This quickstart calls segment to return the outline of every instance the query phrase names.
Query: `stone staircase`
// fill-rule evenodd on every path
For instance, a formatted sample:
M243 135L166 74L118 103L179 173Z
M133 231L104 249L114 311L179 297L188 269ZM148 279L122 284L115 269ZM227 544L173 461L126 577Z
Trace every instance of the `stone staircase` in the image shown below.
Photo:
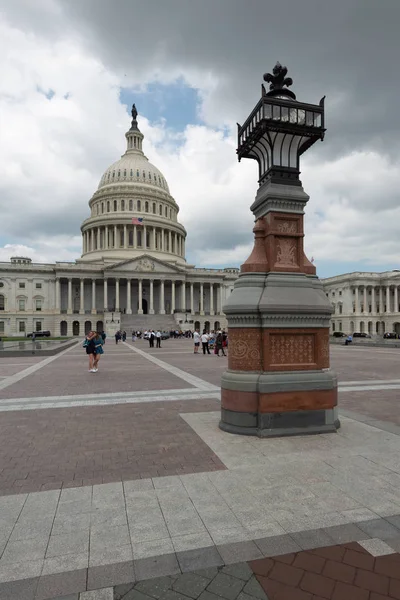
M149 315L151 314L143 315L134 314L134 315L121 314L121 330L125 330L129 336L133 330L138 331L143 331L151 329L155 330L166 331L176 330L177 326L177 323L173 315L169 314L163 315L159 314Z

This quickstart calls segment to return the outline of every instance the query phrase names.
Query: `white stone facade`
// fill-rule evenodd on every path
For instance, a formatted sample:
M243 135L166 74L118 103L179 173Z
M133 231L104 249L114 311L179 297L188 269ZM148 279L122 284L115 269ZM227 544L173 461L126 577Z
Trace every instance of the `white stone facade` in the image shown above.
M383 273L363 272L349 273L321 280L325 291L334 309L331 322L331 333L341 331L345 333L359 332L374 335L382 335L386 332L393 332L400 333L400 320L399 299L400 277L400 271L392 271Z
M127 150L121 159L108 168L102 177L98 189L89 202L90 216L81 226L83 253L75 263L33 264L29 258L15 257L9 262L0 262L0 335L19 336L36 331L49 330L53 336L68 335L82 335L90 329L105 330L112 334L117 324L126 330L148 326L163 328L175 327L183 329L227 327L222 307L231 291L240 270L234 268L220 269L203 269L187 264L185 257L186 230L178 221L179 207L169 192L168 185L160 171L149 162L142 150L143 136L134 117L130 131L126 132ZM131 223L133 219L143 219L143 225Z

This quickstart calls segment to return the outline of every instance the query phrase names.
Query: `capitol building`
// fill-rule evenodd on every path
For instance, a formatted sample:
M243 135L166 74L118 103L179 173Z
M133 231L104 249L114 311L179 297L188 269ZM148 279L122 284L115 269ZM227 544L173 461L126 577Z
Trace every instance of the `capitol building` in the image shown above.
M95 192L89 202L90 214L81 226L82 240L82 256L75 262L57 262L53 264L32 263L28 257L12 257L10 262L0 262L0 335L23 336L28 333L49 330L53 336L81 336L91 329L104 330L110 335L119 329L125 330L155 328L163 330L205 328L211 330L226 326L226 319L222 311L225 300L230 294L239 272L237 268L215 269L197 268L187 263L185 256L186 230L178 219L179 207L170 193L168 185L162 173L149 162L142 149L144 135L138 129L136 105L133 105L131 126L126 135L126 150L122 157L105 171Z

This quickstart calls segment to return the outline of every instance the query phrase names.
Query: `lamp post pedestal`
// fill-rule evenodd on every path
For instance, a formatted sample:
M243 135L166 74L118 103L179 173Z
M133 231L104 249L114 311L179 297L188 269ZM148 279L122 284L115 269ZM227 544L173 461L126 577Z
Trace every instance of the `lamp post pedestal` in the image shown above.
M270 166L267 174L260 173L261 184L251 209L256 219L254 230L255 239L253 251L241 268L241 273L223 310L227 316L229 331L229 346L228 369L221 378L221 415L220 428L228 432L265 437L331 432L335 432L340 425L337 412L337 378L329 366L329 327L332 308L316 275L316 269L304 254L303 243L304 234L303 223L304 208L309 198L302 188L297 169L275 169ZM242 155L257 154L257 135L254 135L254 145ZM266 132L265 123L260 129L262 134ZM252 119L253 134L257 126ZM239 154L241 148L239 132Z

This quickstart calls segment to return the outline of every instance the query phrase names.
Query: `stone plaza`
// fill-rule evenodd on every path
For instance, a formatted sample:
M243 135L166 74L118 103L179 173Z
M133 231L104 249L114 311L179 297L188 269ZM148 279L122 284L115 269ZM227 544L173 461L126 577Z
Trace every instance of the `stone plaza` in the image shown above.
M269 439L233 435L220 430L220 382L227 358L193 354L192 340L165 340L161 349L150 349L145 341L118 343L108 338L98 374L89 374L81 342L54 356L6 357L0 364L0 600L79 600L131 600L242 599L366 599L399 598L400 530L400 419L397 403L400 380L398 376L399 349L331 345L331 363L338 375L341 428L335 434Z

